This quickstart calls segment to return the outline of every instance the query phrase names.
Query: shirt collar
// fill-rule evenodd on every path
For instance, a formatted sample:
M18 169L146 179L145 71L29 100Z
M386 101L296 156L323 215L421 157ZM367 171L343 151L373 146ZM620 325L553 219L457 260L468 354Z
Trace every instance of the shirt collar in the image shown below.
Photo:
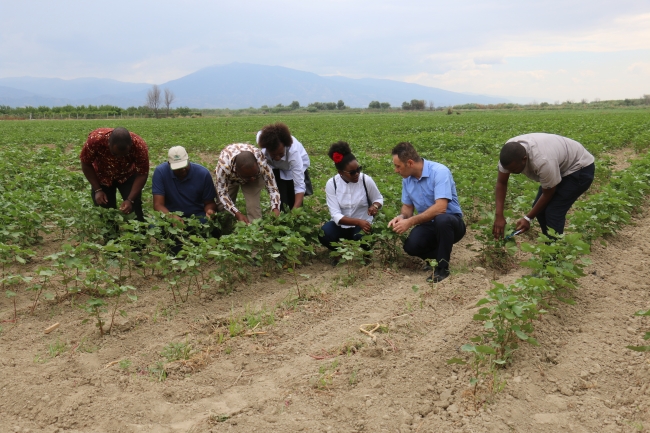
M423 163L423 167L421 176L419 177L421 178L414 178L418 181L422 179L422 178L426 178L430 177L431 172L430 169L430 164L427 164L428 161L424 159L422 159Z

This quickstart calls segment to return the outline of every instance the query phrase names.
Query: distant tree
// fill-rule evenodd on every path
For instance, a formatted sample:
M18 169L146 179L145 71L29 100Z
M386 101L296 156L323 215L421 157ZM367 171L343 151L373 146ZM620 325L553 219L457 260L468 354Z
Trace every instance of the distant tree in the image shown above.
M291 105L290 103L290 108L293 110L299 109L300 108L300 104L299 101L292 101Z
M326 109L329 110L333 110L337 109L337 103L331 102L328 102L324 103Z
M146 106L155 113L156 117L158 117L158 111L161 105L161 92L158 86L154 84L151 89L147 93Z
M424 110L426 106L426 102L424 100L420 100L412 99L410 105L411 105L411 109L416 110Z
M342 110L346 108L343 100L339 100L336 105L337 105L337 109Z
M164 102L166 109L166 115L169 116L169 112L171 104L172 104L175 99L175 96L173 92L167 88L165 88L164 91Z
M402 104L402 109L405 110L411 110L412 108L411 104L409 102L405 101Z
M650 105L650 94L644 94L642 98L644 104L646 105Z
M381 104L380 102L380 108L383 109L389 109L391 107L390 103L386 102L382 102Z
M371 101L369 104L368 108L371 109L380 109L381 107L381 105L379 101Z
M433 111L435 107L434 101L430 100L429 103L429 110Z

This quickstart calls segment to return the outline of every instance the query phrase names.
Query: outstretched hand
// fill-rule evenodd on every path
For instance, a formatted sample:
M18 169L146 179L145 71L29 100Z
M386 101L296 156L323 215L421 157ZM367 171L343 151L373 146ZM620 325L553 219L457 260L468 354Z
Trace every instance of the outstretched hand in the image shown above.
M506 224L506 220L505 217L501 216L497 216L495 219L493 226L493 235L496 240L500 239L504 237L504 232Z

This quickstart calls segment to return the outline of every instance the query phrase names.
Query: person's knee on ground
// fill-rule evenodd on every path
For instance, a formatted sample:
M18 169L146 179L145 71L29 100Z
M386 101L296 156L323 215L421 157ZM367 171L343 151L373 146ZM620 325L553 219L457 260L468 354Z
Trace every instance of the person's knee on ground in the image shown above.
M322 234L319 234L318 238L321 244L325 247L332 251L336 249L330 244L333 242L337 242L340 240L338 226L334 221L329 221L321 227Z

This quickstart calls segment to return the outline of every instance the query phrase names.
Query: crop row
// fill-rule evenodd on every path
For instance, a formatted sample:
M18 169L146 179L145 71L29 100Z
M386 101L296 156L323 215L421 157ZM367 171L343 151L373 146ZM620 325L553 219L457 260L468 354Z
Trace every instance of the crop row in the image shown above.
M470 363L475 374L471 380L475 393L480 385L489 377L494 367L506 365L522 341L538 346L537 340L533 337L534 323L545 311L552 299L573 304L571 292L577 288L579 278L584 276L583 267L590 262L584 256L590 253L589 244L595 240L614 233L630 221L631 215L644 201L650 190L650 153L632 163L630 167L613 175L611 182L596 193L577 203L575 212L571 216L568 233L555 236L555 240L540 234L536 244L522 243L521 249L531 254L531 258L520 265L532 269L532 274L518 279L508 286L495 282L485 297L478 301L477 307L481 307L473 318L483 324L483 333L471 339L471 343L461 346L462 350L471 354ZM649 351L650 346L627 346L632 350ZM465 359L453 358L448 363L466 364ZM638 311L636 315L650 315L650 311ZM645 339L650 339L650 332L645 334Z

